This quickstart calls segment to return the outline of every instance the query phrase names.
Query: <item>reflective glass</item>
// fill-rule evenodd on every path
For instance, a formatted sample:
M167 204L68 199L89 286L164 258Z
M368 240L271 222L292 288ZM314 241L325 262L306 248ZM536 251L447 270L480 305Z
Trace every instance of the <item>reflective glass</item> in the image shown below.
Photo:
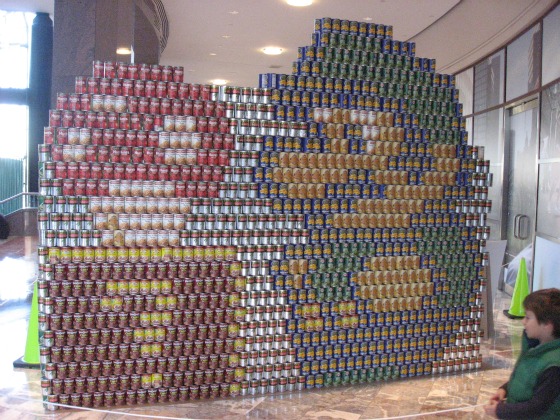
M504 50L501 50L475 66L474 99L474 112L478 112L490 108L503 102L504 92L504 68L505 62L504 57L505 55Z
M541 53L541 36L540 25L536 25L514 41L507 47L506 78L507 82L506 91L506 101L512 100L540 87Z

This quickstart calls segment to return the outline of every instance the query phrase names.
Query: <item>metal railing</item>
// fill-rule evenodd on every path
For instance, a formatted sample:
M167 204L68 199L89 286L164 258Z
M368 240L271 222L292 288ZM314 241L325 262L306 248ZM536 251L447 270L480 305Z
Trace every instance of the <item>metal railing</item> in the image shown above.
M0 201L0 214L5 214L12 213L21 209L30 208L37 208L39 204L39 200L40 194L36 192L23 192Z

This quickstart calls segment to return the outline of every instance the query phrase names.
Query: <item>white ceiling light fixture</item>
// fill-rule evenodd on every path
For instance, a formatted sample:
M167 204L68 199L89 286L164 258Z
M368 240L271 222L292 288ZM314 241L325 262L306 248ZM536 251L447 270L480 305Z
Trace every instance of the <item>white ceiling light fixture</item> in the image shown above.
M279 55L283 53L283 49L279 47L271 47L273 46L269 47L262 48L262 52L265 54L270 55Z
M120 47L116 49L116 54L121 55L131 55L132 53L132 48L128 47Z
M313 2L313 0L288 0L286 1L288 5L298 7L303 7L311 5Z
M211 80L211 83L215 85L223 85L227 84L227 80L221 79L213 79L215 80Z

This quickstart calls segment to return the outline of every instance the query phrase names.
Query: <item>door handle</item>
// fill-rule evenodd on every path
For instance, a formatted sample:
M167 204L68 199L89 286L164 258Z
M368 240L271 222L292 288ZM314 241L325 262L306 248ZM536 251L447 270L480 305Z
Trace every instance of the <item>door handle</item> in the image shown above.
M514 219L514 238L520 239L518 234L519 232L519 220L521 216L521 214L517 214Z
M519 220L519 226L518 233L519 239L526 240L529 236L529 228L530 218L526 215L520 215ZM525 229L523 229L523 235L522 233L522 229L521 229L523 220L527 222L524 225Z

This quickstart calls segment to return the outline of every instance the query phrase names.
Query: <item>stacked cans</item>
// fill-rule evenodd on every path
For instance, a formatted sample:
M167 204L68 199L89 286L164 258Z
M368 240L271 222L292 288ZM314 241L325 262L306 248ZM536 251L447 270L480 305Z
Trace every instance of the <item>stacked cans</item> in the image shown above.
M292 74L262 74L259 88L191 84L184 82L180 68L95 61L92 77L78 77L74 94L59 94L39 152L42 202L39 214L39 316L43 395L48 409L56 409L56 403L90 407L160 403L286 391L459 371L480 367L482 295L486 285L489 193L492 178L481 148L469 145L453 76L435 73L435 60L415 57L415 44L393 40L391 26L326 18L317 19L311 45L300 48Z

